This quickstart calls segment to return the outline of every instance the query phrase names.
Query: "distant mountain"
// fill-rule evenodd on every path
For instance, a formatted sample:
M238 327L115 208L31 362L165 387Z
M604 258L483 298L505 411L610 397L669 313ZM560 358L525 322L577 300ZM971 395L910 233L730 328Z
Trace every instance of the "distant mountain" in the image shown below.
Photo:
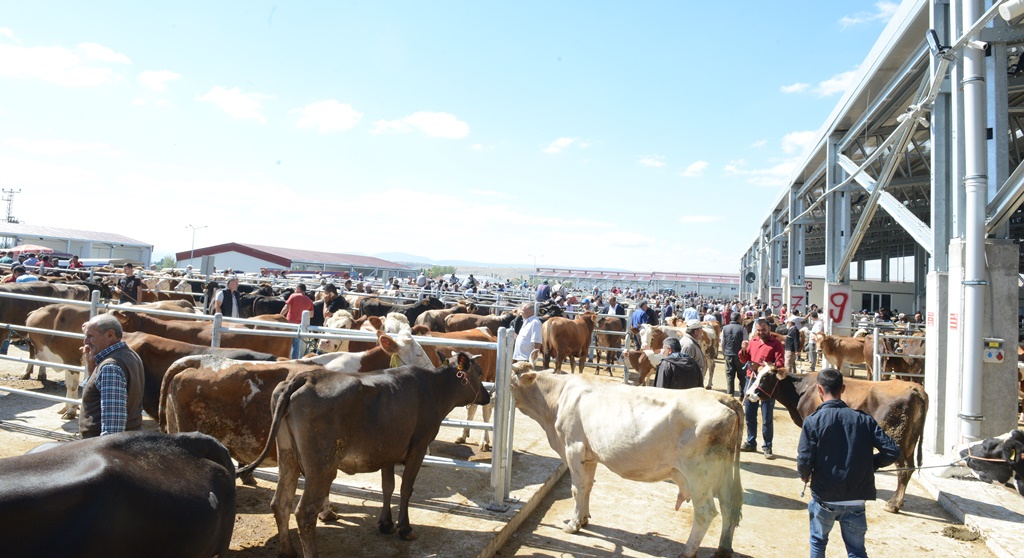
M435 260L427 257L411 254L399 252L376 253L371 256L386 260L413 266L420 265L435 265L444 266L467 267L530 267L530 264L519 264L497 263L478 262L465 260Z

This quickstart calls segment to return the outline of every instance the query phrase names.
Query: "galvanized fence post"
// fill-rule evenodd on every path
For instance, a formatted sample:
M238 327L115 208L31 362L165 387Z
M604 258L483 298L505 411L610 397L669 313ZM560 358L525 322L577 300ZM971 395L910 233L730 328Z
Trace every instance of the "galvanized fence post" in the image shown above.
M100 305L100 293L97 289L91 292L90 307L90 319L96 317L98 313Z
M504 498L508 499L510 494L512 467L515 415L514 395L511 389L511 357L514 351L515 335L514 330L510 329L506 332L506 353L509 357L506 363L506 372L502 385L507 395L503 400L506 408L507 418L506 436L507 442L505 449L503 473L504 473Z
M214 315L213 320L211 340L211 347L217 348L221 346L221 332L223 315L219 312Z

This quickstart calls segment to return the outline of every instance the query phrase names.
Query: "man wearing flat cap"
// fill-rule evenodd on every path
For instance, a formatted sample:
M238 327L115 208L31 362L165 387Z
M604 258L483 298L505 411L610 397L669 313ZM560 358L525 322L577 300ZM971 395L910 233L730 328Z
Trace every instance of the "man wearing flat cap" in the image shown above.
M701 338L704 334L700 320L693 319L685 322L685 334L679 338L681 346L681 352L687 354L695 360L700 366L702 377L707 373L707 363L702 349L700 343ZM706 386L710 386L711 379L709 377Z

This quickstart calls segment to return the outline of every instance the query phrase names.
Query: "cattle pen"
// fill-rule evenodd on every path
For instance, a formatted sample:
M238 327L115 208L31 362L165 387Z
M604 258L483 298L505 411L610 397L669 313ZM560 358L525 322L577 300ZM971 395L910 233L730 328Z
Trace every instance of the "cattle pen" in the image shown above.
M424 465L458 468L490 473L490 482L493 489L493 500L488 508L500 511L507 508L505 502L509 495L512 471L512 443L515 414L510 391L511 359L515 333L511 329L501 328L496 342L490 343L414 336L419 344L463 348L490 349L497 351L496 382L484 386L494 391L495 409L491 422L444 419L442 426L450 428L465 428L490 431L494 438L491 463L482 463L427 455ZM236 318L225 318L219 313L214 315L192 314L125 305L101 303L99 291L92 291L91 301L71 300L0 292L0 297L4 297L39 302L58 303L90 308L90 316L95 316L103 311L114 310L177 318L211 321L213 325L212 347L219 347L222 334L253 335L272 337L298 338L302 340L325 339L376 341L376 336L368 332L309 326L310 312L304 311L301 324L280 323ZM38 366L61 368L73 373L85 373L85 367L0 354L0 359ZM78 399L37 393L1 386L0 390L25 396L76 405L82 402ZM16 324L0 324L15 332L34 332L80 339L85 337L80 334L28 327ZM272 471L263 469L265 475L277 475ZM250 329L244 326L276 329Z

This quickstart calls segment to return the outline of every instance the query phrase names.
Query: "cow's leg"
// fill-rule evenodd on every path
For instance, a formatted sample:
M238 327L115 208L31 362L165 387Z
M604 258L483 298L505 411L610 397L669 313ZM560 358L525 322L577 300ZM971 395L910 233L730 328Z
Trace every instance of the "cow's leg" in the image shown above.
M467 405L467 421L473 421L475 417L478 405ZM469 438L470 432L469 428L464 428L461 436L456 439L454 443L460 444L465 442Z
M569 354L568 357L570 365L570 375L576 372L576 358L574 354ZM582 361L580 364L579 371L582 375Z
M310 467L306 468L304 491L297 504L295 513L299 536L305 558L316 558L318 554L316 544L316 521L325 504L329 507L329 493L330 485L337 473L335 466L330 463L320 470Z
M394 532L394 523L391 508L391 501L395 485L393 465L387 465L381 468L382 480L382 488L383 506L378 519L378 527L381 533L387 534Z
M708 530L713 519L717 514L713 500L713 496L710 484L710 479L696 479L691 485L693 505L693 521L691 531L681 556L688 558L695 558L701 543ZM692 471L700 470L707 463L693 462L686 466L687 470Z
M413 450L406 462L402 477L402 482L400 492L400 504L397 524L399 537L404 540L412 540L416 539L418 535L413 532L409 517L409 501L413 492L414 484L425 454L425 447L421 450Z
M562 365L565 359L565 355L560 351L556 349L555 354L555 372L560 374Z
M277 488L271 502L271 506L278 529L279 543L279 556L288 557L296 557L296 552L291 542L289 534L289 520L292 510L300 472L295 453L285 427L281 429L277 440L278 444L279 477Z
M257 484L253 472L249 472L239 477L243 485L250 486L256 486ZM240 462L238 468L241 469L248 464ZM177 430L174 431L177 432Z
M78 392L80 381L80 373L70 370L65 370L66 393L66 397L70 399L78 399L79 395ZM70 420L77 417L78 406L71 404L65 404L62 416L63 419Z
M489 436L489 430L482 430L482 434L479 446L480 451L483 452L489 451L492 449ZM491 417L494 406L493 398L490 403L482 406L482 421L486 423L491 423Z
M899 470L897 476L897 487L894 493L887 502L885 507L886 511L893 513L898 513L903 507L906 489L909 483L913 470ZM909 469L913 467L913 458L907 459L902 457L898 460L897 465L900 469Z
M563 531L567 533L576 533L588 523L590 517L589 510L590 493L593 486L596 469L596 460L585 461L585 449L581 443L576 443L566 447L565 454L565 461L571 474L572 490L575 506L573 514L567 521Z

